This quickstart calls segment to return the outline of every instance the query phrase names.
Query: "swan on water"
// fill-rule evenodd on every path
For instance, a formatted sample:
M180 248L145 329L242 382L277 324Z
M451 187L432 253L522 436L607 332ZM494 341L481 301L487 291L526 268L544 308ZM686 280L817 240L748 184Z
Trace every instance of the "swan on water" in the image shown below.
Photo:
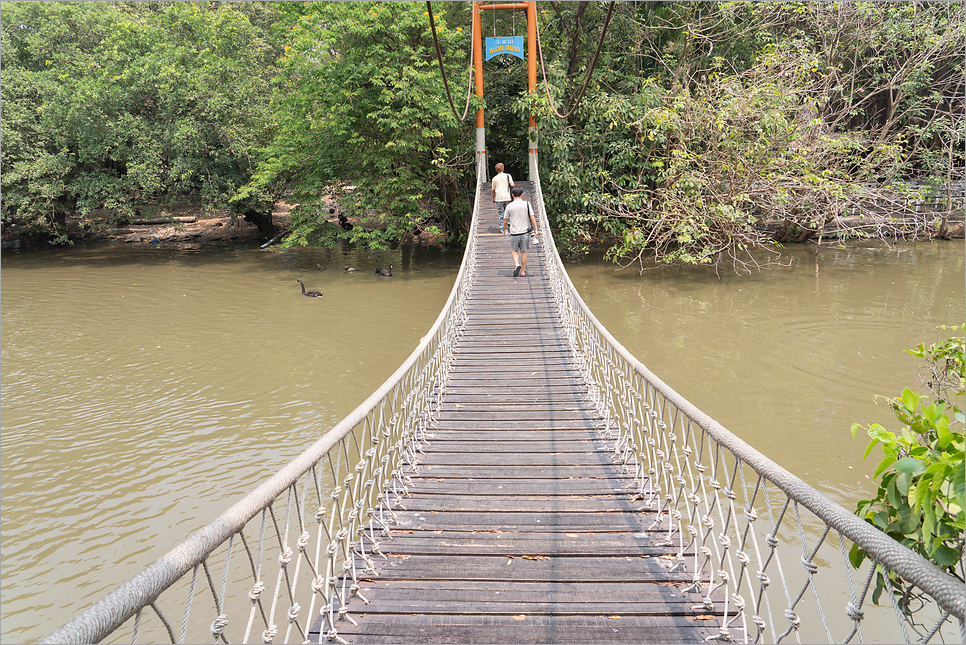
M297 279L297 281L301 286L302 291L302 295L309 297L320 297L324 295L319 291L314 289L306 291L304 284L301 279Z

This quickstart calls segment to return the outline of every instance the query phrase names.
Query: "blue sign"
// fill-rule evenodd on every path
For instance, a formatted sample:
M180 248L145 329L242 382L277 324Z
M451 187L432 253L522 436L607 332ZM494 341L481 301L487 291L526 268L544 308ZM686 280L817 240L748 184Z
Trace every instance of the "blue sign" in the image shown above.
M494 57L503 54L510 54L523 59L524 36L516 36L514 37L488 37L485 39L486 47L486 56L485 60L489 60Z

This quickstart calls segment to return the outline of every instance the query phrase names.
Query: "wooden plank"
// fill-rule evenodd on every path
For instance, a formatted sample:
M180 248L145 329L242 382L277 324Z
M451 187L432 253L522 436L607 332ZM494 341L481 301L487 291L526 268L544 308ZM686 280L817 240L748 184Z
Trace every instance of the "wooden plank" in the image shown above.
M672 599L657 597L650 601L642 600L624 600L619 602L603 600L575 599L569 602L545 601L523 598L514 601L504 599L504 594L493 593L488 597L469 600L460 600L450 597L444 597L434 600L423 593L397 596L384 593L377 587L366 597L372 602L370 606L360 610L365 612L364 616L369 617L381 614L405 612L433 615L451 615L456 614L464 616L485 615L572 616L599 616L603 615L640 616L692 616L712 614L704 609L694 609L695 601L700 605L700 600Z
M447 420L445 424L439 427L443 430L471 430L475 428L482 430L543 430L547 431L572 430L587 426L591 422L580 419L544 419L536 418L534 419L504 420L476 421L465 419L457 419Z
M513 513L532 512L575 513L629 513L642 512L647 510L643 501L632 502L626 494L618 498L611 495L602 497L580 496L576 498L545 497L535 496L526 497L520 496L498 497L492 496L476 497L438 496L416 497L407 499L404 505L407 511L435 513L450 512L496 512Z
M577 459L581 453L619 457L615 452L611 443L593 432L579 428L571 430L521 429L494 429L480 430L478 434L471 430L439 428L428 434L428 439L422 446L422 451L427 454L441 455L445 453L451 454L453 459L459 459L464 455L481 454L498 455L502 454L542 456L570 453ZM494 451L493 442L501 442L500 452ZM566 432L570 439L559 438L557 434ZM558 463L562 459L556 459L551 463Z
M595 495L626 495L633 494L637 485L634 479L629 475L625 475L620 478L596 479L587 478L560 480L554 479L521 479L511 480L500 478L488 479L478 478L473 480L472 485L460 483L462 478L432 478L415 474L412 478L414 484L410 491L415 495L426 494L464 496L468 488L476 496L494 495L502 497L508 495L518 495L527 493L544 496Z
M522 472L520 477L508 477L506 473L495 473L490 468L491 477L460 475L445 477L438 474L442 467L437 466L412 474L411 479L420 491L436 494L465 495L471 493L478 496L487 495L510 496L522 492L541 496L564 495L597 495L623 492L631 497L640 489L640 482L631 474L617 474L605 473L595 476L592 468L582 468L578 471L591 476L547 477L528 477Z
M498 399L494 401L488 399L484 401L477 397L469 397L462 399L462 403L454 397L448 397L439 407L444 412L469 412L476 411L509 412L519 411L524 408L538 413L556 411L580 411L590 413L596 413L596 407L593 403L581 398L573 397L561 397L553 400L533 401L518 401L508 396L502 400Z
M393 557L401 555L439 555L462 556L475 555L492 556L496 555L521 557L525 555L553 557L582 556L664 557L670 562L676 562L672 547L654 545L655 539L662 532L618 533L529 533L524 541L517 534L449 531L434 532L430 535L424 531L417 533L393 533L391 540L385 540L381 546L383 553Z
M497 453L491 452L439 453L428 450L419 463L432 466L441 465L489 466L496 468L519 466L537 468L565 468L602 465L613 466L609 451L591 454L568 452L547 453L537 452L512 452L506 451Z
M686 617L670 616L633 616L614 618L607 616L534 616L526 615L504 616L412 616L408 617L361 614L358 628L347 622L339 628L339 635L353 643L574 643L634 643L651 642L666 643L703 642L718 631L713 619L696 623Z
M486 389L463 386L459 388L446 386L445 391L445 397L441 402L444 409L455 404L485 406L504 404L521 406L536 403L545 403L553 405L581 405L587 407L594 407L594 403L590 401L585 390L564 389L560 387L555 388L553 392L545 390L522 394L516 391L510 391L505 389L488 387ZM474 390L481 390L477 393L473 393Z
M456 558L440 558L433 556L412 555L405 558L390 558L377 564L378 579L364 575L360 576L369 581L377 580L386 581L397 579L416 580L493 580L547 582L561 581L574 582L605 578L611 581L641 584L653 582L675 582L683 585L690 581L690 574L682 568L672 572L660 564L668 561L650 557L611 556L603 557L552 557L541 560L502 556L464 556Z
M506 532L515 531L553 530L565 533L622 531L637 533L644 531L654 521L651 513L641 513L636 515L613 513L609 514L591 513L463 513L457 512L435 513L430 512L406 514L397 511L399 529L446 530L466 531L473 530L498 530Z
M477 466L448 464L438 465L419 465L419 474L424 477L456 479L460 479L468 481L472 484L475 479L488 479L496 477L508 480L587 478L610 479L614 473L614 466L605 468L601 466L587 465L583 466L535 467L526 465L506 466L497 471L493 466Z
M595 421L602 418L598 415L585 410L573 409L554 409L546 406L542 409L536 409L496 411L490 411L466 409L442 410L437 416L437 422L441 427L447 425L451 421L472 421L485 425L493 421L538 420L547 420L560 421L564 420L585 421Z

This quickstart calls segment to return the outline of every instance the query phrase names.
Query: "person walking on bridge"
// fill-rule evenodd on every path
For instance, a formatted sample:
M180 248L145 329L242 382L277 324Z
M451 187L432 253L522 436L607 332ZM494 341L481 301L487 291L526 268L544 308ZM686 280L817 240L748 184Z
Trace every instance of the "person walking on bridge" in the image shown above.
M523 200L522 196L524 192L523 188L516 187L512 189L513 202L506 207L506 216L502 230L510 235L511 254L515 265L513 277L526 276L527 254L531 230L535 238L539 233L533 210L529 202Z
M509 174L504 172L504 164L498 162L495 167L497 175L493 177L491 187L492 199L497 205L501 229L505 220L505 208L512 200L510 191L515 185L512 178Z

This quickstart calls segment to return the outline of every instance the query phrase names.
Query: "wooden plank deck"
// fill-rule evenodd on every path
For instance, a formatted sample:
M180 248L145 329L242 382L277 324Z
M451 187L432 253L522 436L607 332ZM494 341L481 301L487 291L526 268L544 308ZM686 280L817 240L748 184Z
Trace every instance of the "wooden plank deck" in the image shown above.
M404 510L396 509L401 523L381 545L389 559L376 558L377 576L365 577L361 591L371 604L353 598L349 609L359 626L340 621L338 635L351 643L596 643L702 642L717 631L716 618L703 609L698 594L681 594L687 574L667 571L675 556L648 527L653 519L625 488L631 479L615 465L610 445L595 429L602 421L586 398L587 389L574 369L544 278L544 244L530 248L527 277L514 278L508 238L499 233L497 207L489 201L490 188L486 185L478 230L478 263L468 304L469 318L439 416Z

